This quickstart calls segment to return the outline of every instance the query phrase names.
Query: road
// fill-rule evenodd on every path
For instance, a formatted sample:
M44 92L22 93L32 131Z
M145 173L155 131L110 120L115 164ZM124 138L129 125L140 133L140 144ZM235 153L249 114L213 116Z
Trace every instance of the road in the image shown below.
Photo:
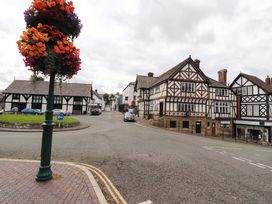
M272 148L240 143L234 143L179 133L172 132L157 128L144 127L136 123L126 123L122 121L122 114L115 112L106 112L99 116L79 116L80 120L91 125L88 129L66 132L56 132L53 137L52 160L65 161L78 161L93 165L101 169L110 179L128 202L133 204L150 200L154 203L159 204L202 203L253 203L272 203ZM0 157L10 158L39 159L40 155L41 133L22 133L0 132Z

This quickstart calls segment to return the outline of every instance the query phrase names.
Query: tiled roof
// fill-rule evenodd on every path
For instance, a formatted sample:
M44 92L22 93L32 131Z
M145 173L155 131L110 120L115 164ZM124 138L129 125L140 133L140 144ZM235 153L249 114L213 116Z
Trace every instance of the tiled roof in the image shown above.
M29 94L46 95L48 94L49 82L45 81L38 81L34 82L25 80L14 80L4 92L5 93L12 93ZM54 95L67 96L81 96L90 97L91 93L91 84L71 83L66 83L64 82L60 85L59 83L55 83L55 86Z
M229 86L224 85L217 81L209 77L208 78L210 82L210 86L214 87L225 88L229 88Z
M135 84L135 88L139 89L140 88L149 88L153 82L154 83L158 78L159 77L152 77L140 75L137 75Z
M269 93L272 93L272 85L269 85L267 84L263 81L257 77L255 76L243 73L241 73L237 76L240 77L238 76L242 76L246 78L256 85L263 89L264 90Z
M191 58L191 56L169 70L162 74L158 77L151 77L139 75L137 75L136 82L136 88L150 88L163 82L167 80L171 77L177 72L185 66L185 65L190 64L194 67L207 83L210 83L209 79L206 76Z

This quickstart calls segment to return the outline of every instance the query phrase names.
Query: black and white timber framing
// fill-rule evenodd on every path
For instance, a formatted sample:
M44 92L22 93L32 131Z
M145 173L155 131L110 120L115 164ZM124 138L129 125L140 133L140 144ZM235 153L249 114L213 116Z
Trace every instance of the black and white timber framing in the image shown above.
M264 141L271 143L272 131L272 86L270 82L272 80L269 78L266 79L266 83L260 79L258 77L242 73L240 73L232 83L231 88L237 96L237 118L238 119L234 120L235 126L235 133L237 137L248 138L257 140L261 139Z
M236 116L236 97L230 88L224 84L207 77L202 71L199 66L199 60L194 60L190 57L158 77L150 76L137 75L135 85L135 90L138 96L139 113L140 117L148 118L152 118L157 125L178 130L179 131L185 131L193 133L199 133L205 135L217 135L226 133L231 134L232 121Z

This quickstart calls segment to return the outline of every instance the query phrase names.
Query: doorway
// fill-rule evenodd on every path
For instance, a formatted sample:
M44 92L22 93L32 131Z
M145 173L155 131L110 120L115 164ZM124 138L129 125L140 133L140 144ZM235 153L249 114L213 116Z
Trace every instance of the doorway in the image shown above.
M160 102L159 105L159 114L161 118L163 115L163 102Z
M202 133L201 132L201 121L196 121L195 126L195 130L196 134Z
M215 136L216 134L216 126L215 122L212 122L212 136Z

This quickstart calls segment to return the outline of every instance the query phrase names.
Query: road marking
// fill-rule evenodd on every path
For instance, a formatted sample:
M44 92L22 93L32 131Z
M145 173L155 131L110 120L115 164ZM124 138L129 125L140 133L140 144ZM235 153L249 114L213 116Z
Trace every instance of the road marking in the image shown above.
M227 149L231 149L236 150L234 149L239 150L242 148L231 147L228 147L216 146L212 146L216 148Z
M248 163L250 164L260 168L265 169L265 167L259 165L251 162Z
M147 200L147 201L139 203L137 204L150 204L154 203L150 200Z
M146 126L136 123L133 124L140 126L141 127L146 127Z
M258 152L265 152L272 153L272 150L255 150Z
M272 169L272 167L264 164L258 163L257 162L258 165L266 167Z
M240 161L245 162L245 160L235 157L232 157L232 158Z
M207 146L203 146L201 147L207 150L213 150L213 149Z
M252 160L241 157L239 158L249 162L252 162Z
M222 151L221 150L220 154L224 155L228 153L224 151Z

